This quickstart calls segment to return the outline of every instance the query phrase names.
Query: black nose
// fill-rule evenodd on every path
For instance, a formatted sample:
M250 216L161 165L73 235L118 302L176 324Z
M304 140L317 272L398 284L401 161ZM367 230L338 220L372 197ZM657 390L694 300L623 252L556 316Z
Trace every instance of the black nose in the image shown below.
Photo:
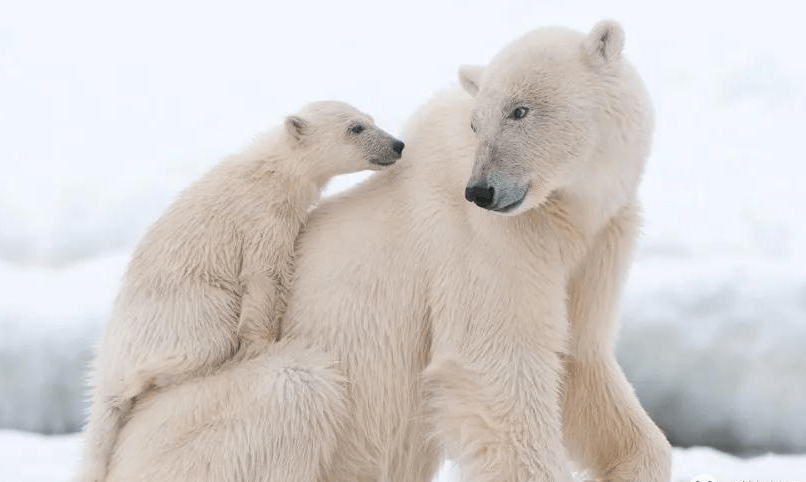
M404 142L398 140L393 143L392 148L398 155L402 155L402 152L405 146Z
M486 209L492 204L494 195L494 188L491 186L487 186L486 181L472 186L468 186L465 191L465 197L467 201L473 202L478 206Z

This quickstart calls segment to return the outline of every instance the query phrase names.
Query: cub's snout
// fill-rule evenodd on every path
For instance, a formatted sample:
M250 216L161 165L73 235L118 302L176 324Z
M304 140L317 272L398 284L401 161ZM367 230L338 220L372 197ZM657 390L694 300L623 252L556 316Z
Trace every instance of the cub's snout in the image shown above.
M397 160L401 158L403 150L405 146L405 143L395 138L390 138L390 142L387 144L387 148L377 156L371 159L370 163L381 166L388 166L394 164Z
M402 141L396 140L393 144L393 149L398 155L398 159L402 154L402 152L405 146L405 145Z

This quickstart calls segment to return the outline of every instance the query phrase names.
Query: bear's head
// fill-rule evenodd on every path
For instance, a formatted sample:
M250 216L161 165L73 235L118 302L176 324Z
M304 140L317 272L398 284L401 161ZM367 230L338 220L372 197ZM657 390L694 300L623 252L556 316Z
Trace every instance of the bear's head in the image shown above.
M293 147L303 159L310 159L322 164L311 167L324 177L370 169L375 170L395 163L402 155L404 143L376 126L372 117L345 103L336 101L321 101L308 104L298 114L288 116L285 121L285 128Z
M541 28L514 41L499 52L487 66L464 66L459 68L459 79L464 89L475 98L470 123L478 141L472 173L465 192L466 199L486 209L503 214L514 215L540 205L553 192L583 184L597 158L614 155L607 143L635 143L641 138L650 136L644 130L651 129L651 113L641 81L622 57L624 34L620 25L612 21L601 21L587 35L562 28ZM639 176L642 166L632 170Z

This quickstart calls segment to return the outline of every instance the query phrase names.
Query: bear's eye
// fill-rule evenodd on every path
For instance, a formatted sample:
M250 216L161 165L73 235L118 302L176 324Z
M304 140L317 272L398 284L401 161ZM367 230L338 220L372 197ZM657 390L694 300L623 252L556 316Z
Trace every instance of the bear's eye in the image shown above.
M514 109L510 115L510 117L517 120L521 119L525 117L529 110L528 108L524 107L519 107L515 109Z
M471 122L470 125L471 130L475 133L477 132L477 129L475 123Z
M354 134L359 134L365 130L365 127L361 124L355 124L350 128L350 132Z

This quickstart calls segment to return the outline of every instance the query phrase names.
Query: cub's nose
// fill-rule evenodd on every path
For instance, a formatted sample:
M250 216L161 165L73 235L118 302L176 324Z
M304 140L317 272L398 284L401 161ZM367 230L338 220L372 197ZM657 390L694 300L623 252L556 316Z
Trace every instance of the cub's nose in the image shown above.
M474 202L477 206L487 209L492 205L495 192L493 187L487 185L486 181L481 181L480 183L467 187L465 191L465 197L467 201Z
M404 142L398 140L393 143L392 148L398 155L400 157L405 146Z

